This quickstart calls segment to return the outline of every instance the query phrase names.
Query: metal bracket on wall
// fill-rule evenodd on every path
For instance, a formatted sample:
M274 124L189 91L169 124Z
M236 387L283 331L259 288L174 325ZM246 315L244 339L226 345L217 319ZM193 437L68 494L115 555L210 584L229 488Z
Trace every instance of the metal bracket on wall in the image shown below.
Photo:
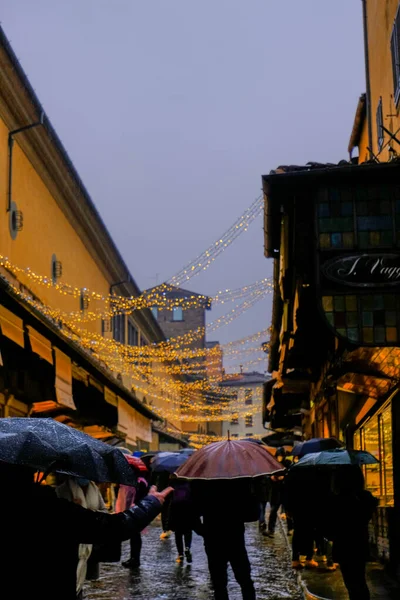
M16 129L9 132L8 138L9 160L8 186L8 195L7 212L10 212L12 209L12 171L13 161L12 163L13 154L14 136L20 133L44 124L44 112L42 112L39 121Z

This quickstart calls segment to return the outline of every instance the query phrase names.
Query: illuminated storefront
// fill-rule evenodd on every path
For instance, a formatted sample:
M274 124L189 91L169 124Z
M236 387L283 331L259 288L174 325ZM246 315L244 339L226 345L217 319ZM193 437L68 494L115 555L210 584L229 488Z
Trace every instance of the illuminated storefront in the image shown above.
M380 410L366 421L364 425L357 430L354 435L354 448L368 451L376 457L380 462L376 465L371 465L364 467L366 487L380 500L380 505L390 507L394 506L393 452L392 421L392 404L390 401Z

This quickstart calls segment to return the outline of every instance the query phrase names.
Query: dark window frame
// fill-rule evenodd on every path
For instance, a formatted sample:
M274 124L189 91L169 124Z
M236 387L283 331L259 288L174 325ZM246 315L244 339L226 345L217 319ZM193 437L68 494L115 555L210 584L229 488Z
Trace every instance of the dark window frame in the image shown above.
M253 403L253 390L250 388L246 389L245 390L245 405L252 405Z
M181 306L177 306L172 308L172 321L175 322L180 322L184 321L183 314L183 310ZM182 312L180 312L181 318L175 318L176 312L178 309Z
M253 415L246 415L245 418L245 427L253 427Z
M126 323L125 319L126 315L124 314L120 314L112 316L112 327L113 339L118 342L122 344L126 344Z
M132 322L128 320L128 330L127 334L128 336L128 340L127 342L129 346L139 346L139 332L136 326Z

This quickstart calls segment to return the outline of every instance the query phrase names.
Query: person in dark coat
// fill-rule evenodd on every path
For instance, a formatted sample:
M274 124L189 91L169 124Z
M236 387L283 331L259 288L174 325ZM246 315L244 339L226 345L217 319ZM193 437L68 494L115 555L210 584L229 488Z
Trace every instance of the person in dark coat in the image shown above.
M175 541L178 554L176 561L178 563L183 563L185 556L188 563L192 563L191 544L192 546L192 535L193 531L201 534L202 525L199 517L195 512L192 496L190 482L176 480L171 482L174 491L171 495L171 499L169 504L168 529L174 532L175 536Z
M378 500L369 492L364 489L364 478L360 466L348 467L338 470L334 480L335 493L330 497L329 518L327 522L328 535L333 541L333 559L339 563L344 581L349 595L350 600L370 600L370 595L366 580L366 563L369 558L369 550L368 525L378 505Z
M195 482L193 486L193 495L203 520L203 534L209 569L215 600L229 600L227 588L227 568L230 563L237 582L240 586L243 600L256 600L256 595L254 586L251 576L251 568L245 545L245 522L258 521L259 515L259 501L249 481L239 480Z
M270 482L268 476L261 476L254 479L255 492L259 501L259 505L260 509L258 523L259 521L259 528L260 532L264 533L267 529L267 525L265 520L266 512L266 508L268 501L270 497Z
M290 468L285 479L283 494L283 501L287 516L292 519L293 527L292 550L292 567L298 570L304 566L300 559L301 556L306 556L306 561L305 566L309 568L314 568L318 567L318 563L313 559L314 551L314 540L316 536L316 523L317 519L315 511L315 502L314 497L318 488L317 473L315 468Z
M114 541L129 539L132 533L144 529L159 513L165 498L171 490L166 489L163 493L158 493L155 488L135 507L122 513L114 514L92 511L57 497L53 488L35 483L33 479L34 471L29 468L0 463L0 478L2 486L2 493L0 497L0 511L6 521L2 529L2 542L0 548L0 560L2 571L0 583L0 598L36 599L41 600L76 600L76 575L79 553L79 544L101 544Z

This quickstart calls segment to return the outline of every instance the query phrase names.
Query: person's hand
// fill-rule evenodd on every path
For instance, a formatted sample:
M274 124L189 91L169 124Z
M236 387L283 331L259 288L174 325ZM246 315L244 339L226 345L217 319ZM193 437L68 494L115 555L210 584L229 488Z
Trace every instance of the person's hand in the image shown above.
M168 487L161 492L158 492L156 486L152 486L149 491L149 496L153 496L157 498L162 505L165 501L166 497L173 491L173 487Z

